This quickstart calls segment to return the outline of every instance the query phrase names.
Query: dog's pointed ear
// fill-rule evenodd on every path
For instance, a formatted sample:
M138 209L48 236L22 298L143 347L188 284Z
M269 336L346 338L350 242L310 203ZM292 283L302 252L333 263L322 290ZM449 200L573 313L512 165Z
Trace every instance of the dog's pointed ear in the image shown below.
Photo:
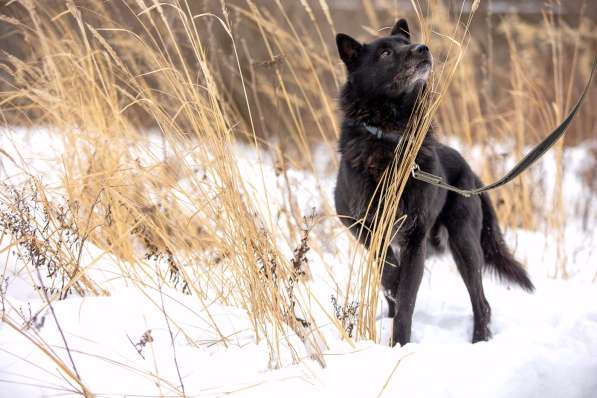
M356 61L360 54L362 47L360 43L351 37L345 34L339 33L336 37L336 41L339 54L344 63L348 66L352 65Z
M405 36L409 41L410 39L410 35L409 28L408 24L406 20L402 18L397 21L391 31L390 35L400 35Z

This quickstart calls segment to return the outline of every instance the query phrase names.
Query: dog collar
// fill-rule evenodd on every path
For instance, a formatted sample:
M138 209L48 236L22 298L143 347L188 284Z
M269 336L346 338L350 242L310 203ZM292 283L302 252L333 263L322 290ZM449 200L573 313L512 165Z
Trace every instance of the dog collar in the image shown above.
M371 134L375 136L379 139L382 139L384 135L384 134L383 130L377 127L366 125L368 124L362 123L363 127Z
M442 186L442 178L426 172L422 171L417 163L415 162L412 167L411 172L411 176L415 179L437 186ZM364 123L361 125L372 135L379 139L384 139L384 133L382 129L368 125ZM399 147L401 145L405 135L401 135L397 143L393 140ZM396 265L386 262L387 265L398 268ZM467 197L470 196L457 191ZM445 188L447 189L456 191L456 189Z
M386 135L386 134L382 129L377 127L371 126L365 123L360 124L366 131L380 140L385 140L391 142L395 144L400 145L405 136L402 133L398 139L397 139L391 136Z

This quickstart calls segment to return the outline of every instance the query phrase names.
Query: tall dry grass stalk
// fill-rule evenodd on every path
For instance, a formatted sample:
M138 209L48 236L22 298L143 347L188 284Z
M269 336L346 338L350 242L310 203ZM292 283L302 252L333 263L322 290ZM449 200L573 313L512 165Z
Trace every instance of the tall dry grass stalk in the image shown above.
M9 88L1 93L2 118L8 123L49 126L65 142L61 186L53 192L40 184L39 189L49 198L63 195L77 207L73 214L81 234L91 243L123 260L120 272L140 287L158 290L164 284L174 285L192 296L209 317L212 302L239 306L248 312L258 341L265 341L270 349L272 366L280 366L285 351L296 361L308 355L324 363L320 350L326 347L312 314L314 307L325 310L342 335L349 338L329 307L310 294L304 262L307 249L323 250L321 242L340 230L319 171L312 144L319 141L330 154L332 169L336 165L335 142L338 132L335 96L344 77L331 40L338 24L327 1L274 2L205 2L144 0L115 2L61 1L54 3L22 1L2 5L9 10L1 21L12 26L29 52L20 58L4 51L2 67ZM485 39L468 33L477 0L453 12L435 0L411 3L425 43L429 43L437 63L430 87L411 121L411 137L399 151L380 188L387 200L369 212L375 217L372 249L365 255L357 249L351 256L351 281L337 289L345 304L358 297L357 336L377 339L376 320L380 268L375 258L383 257L401 219L397 205L416 153L434 117L442 127L437 133L458 137L464 146L480 145L492 153L477 162L484 180L491 181L503 172L502 153L511 151L516 157L560 119L574 97L577 76L589 73L590 44L595 42L594 22L582 18L579 27L571 27L548 13L543 24L531 25L513 15L500 20L499 29L507 39L508 67L501 67L495 57L485 62ZM273 152L283 177L289 168L303 168L315 173L322 205L314 217L302 213L292 186L285 180L287 198L277 215L264 169L250 179L240 167L235 144L240 140L252 145L260 163ZM538 188L527 175L495 195L501 220L512 226L537 229L540 212L533 198ZM363 31L350 32L368 40L408 10L376 9L363 1ZM69 286L81 284L97 295L102 293L81 269L69 274ZM232 345L234 339L221 333L214 318L211 324L221 344ZM561 175L555 183L554 208L561 209ZM564 64L571 40L576 42L572 67ZM578 123L594 130L595 115L583 115ZM561 231L564 220L554 217L549 227ZM586 108L597 102L592 94ZM546 51L554 56L546 63ZM496 88L494 79L505 85Z

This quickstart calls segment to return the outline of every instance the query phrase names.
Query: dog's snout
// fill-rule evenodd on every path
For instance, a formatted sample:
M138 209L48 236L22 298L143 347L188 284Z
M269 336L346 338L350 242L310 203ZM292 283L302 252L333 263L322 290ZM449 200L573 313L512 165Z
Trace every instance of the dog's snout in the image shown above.
M414 53L421 55L424 55L429 53L429 49L426 45L422 44L418 44L413 47L411 51Z

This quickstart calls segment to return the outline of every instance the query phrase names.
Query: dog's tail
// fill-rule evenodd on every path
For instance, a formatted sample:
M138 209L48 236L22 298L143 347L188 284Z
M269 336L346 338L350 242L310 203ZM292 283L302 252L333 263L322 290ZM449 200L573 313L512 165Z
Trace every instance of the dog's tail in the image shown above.
M522 265L512 256L505 242L497 220L496 214L490 199L486 192L480 195L482 206L483 218L481 238L481 244L484 254L485 264L494 270L499 277L519 285L524 289L530 292L534 291L534 286Z

